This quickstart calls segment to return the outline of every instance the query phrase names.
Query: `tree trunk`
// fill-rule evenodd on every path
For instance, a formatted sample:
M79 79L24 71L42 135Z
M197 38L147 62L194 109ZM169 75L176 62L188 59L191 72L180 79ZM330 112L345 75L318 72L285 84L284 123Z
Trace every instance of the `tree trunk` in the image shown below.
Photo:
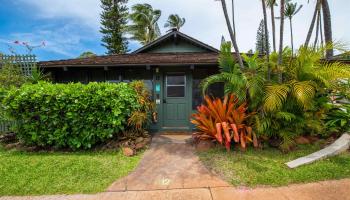
M306 47L308 46L311 39L311 38L313 31L316 20L317 14L320 9L321 5L321 0L317 0L316 7L315 5L315 10L313 16L310 27L309 28L306 40L304 46Z
M316 48L318 41L319 32L320 24L320 12L319 10L317 15L316 30L316 34L314 44L313 49L317 49Z
M269 58L270 54L269 50L268 46L269 48L269 36L268 32L267 17L266 7L265 0L261 0L262 4L264 19L264 24L265 40L265 44L266 50L265 48L266 53L268 68L268 80L272 79L271 78L271 70L269 62Z
M285 4L285 0L281 0L280 3L280 35L279 50L278 63L279 67L281 67L283 58L283 43L284 23L285 15L284 17ZM280 70L279 77L279 83L282 83L283 79L282 74L282 70Z
M291 43L292 55L294 55L294 48L293 33L292 18L291 17L289 18L290 26L291 39Z
M329 6L328 1L329 0L322 0L322 7L324 24L324 30L325 40L327 48L326 53L326 59L330 59L333 57L334 53L332 43L333 45L332 30L331 15Z
M271 16L272 28L273 44L273 49L275 53L276 51L276 32L275 21L274 6L272 6L271 9Z
M319 29L320 33L321 45L322 49L324 46L324 37L322 25L323 25L322 22L322 14L320 9L319 13L320 11L320 25Z
M234 5L234 0L232 0L232 20L233 30L235 39L235 41L237 37L236 33L237 35L236 31L235 20L235 5L234 7L235 3Z
M244 67L242 58L240 54L238 46L235 38L235 34L234 33L230 22L229 17L225 0L221 0L223 10L227 26L227 28L228 28L232 43L235 50L236 55L240 68L243 69Z

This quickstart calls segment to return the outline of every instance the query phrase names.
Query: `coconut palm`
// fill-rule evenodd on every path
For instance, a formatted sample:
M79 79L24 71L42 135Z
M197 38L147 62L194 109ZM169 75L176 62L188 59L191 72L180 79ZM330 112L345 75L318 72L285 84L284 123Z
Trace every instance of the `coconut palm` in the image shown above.
M277 6L277 0L266 0L266 3L267 5L270 9L271 18L272 28L273 44L273 49L275 53L276 51L276 33L275 20L274 7Z
M297 3L292 3L288 1L285 8L284 14L289 20L290 24L291 40L291 44L292 52L294 52L294 48L293 33L293 29L292 20L295 15L300 11L303 6L304 5L299 5L299 7Z
M234 0L232 0L232 24L235 38L236 37L237 37L236 29L235 16L235 5Z
M168 19L164 26L165 28L169 28L169 30L176 29L179 31L181 27L185 24L186 20L185 18L181 18L178 14L171 14L168 18Z
M265 44L268 45L269 43L269 38L267 22L267 16L266 7L266 3L265 1L267 0L261 0L262 4L264 20L263 19L264 23L265 39ZM269 63L270 53L270 49L268 48L267 47L266 52L267 63ZM270 80L271 76L271 70L269 65L268 67L268 80Z
M321 1L323 0L317 0L315 8L313 15L313 16L308 32L306 40L304 44L304 46L308 46L312 35L312 31L313 32L316 21L321 8Z
M130 38L138 41L142 44L145 45L153 41L158 38L161 34L160 29L158 23L158 21L161 15L161 11L159 10L154 10L151 5L147 4L137 4L133 6L132 7L132 12L129 16L130 19L132 23L128 28L129 32L133 36Z
M285 4L285 0L280 0L280 31L279 52L278 61L278 65L281 65L282 63L283 50L284 30L284 21L285 15L284 17ZM282 82L282 75L280 72L279 77L279 82Z
M242 57L241 57L239 49L237 43L234 31L233 30L229 17L227 8L226 1L224 0L218 0L221 1L223 12L225 17L226 23L230 36L233 46L235 50L235 52L240 68L244 68Z
M333 57L334 53L332 46L333 40L332 33L332 29L331 16L328 0L322 0L323 21L324 29L325 41L327 45L331 47L331 48L327 49L326 54L326 58L329 59Z

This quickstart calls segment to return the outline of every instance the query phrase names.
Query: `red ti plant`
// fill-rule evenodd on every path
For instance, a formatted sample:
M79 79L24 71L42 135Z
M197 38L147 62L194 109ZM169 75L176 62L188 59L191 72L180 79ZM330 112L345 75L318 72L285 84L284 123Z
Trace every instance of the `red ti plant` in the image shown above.
M247 107L246 103L238 104L238 100L233 94L225 96L224 101L219 98L213 99L208 96L204 97L205 103L197 107L197 113L193 114L191 122L195 125L199 132L194 133L194 138L198 140L215 140L226 147L227 151L230 151L231 147L231 142L233 141L240 144L242 148L246 148L247 142L252 142L256 148L258 144L256 135L255 134L251 127L246 124L246 120L251 114L247 114Z

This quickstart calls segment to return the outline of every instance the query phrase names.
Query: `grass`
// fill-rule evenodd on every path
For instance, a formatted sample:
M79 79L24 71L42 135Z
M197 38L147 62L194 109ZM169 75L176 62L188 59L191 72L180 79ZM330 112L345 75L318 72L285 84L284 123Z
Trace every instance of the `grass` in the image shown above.
M141 154L134 157L125 157L120 151L112 152L89 152L67 153L30 153L15 151L10 151L4 150L0 145L0 196L29 195L37 195L87 193L95 193L105 191L108 186L113 182L118 179L125 176L135 168L141 158Z
M281 186L296 183L303 183L346 178L350 177L350 153L348 152L337 156L295 169L288 169L284 164L284 163L321 149L318 145L305 145L301 146L298 146L298 150L285 154L276 149L267 149L261 150L249 149L245 152L240 152L236 150L228 153L223 148L216 148L209 151L197 154L206 166L224 177L227 181L236 186L246 186L250 187L265 186Z

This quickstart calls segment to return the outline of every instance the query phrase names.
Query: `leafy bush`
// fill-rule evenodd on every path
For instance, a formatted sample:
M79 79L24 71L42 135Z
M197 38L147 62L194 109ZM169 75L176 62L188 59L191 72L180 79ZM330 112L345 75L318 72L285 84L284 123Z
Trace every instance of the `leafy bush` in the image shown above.
M28 81L28 78L23 75L21 70L20 67L17 66L13 64L5 62L1 67L0 70L0 83L1 87L6 88L15 87L19 87Z
M136 91L138 99L138 103L140 104L140 107L136 110L132 112L130 117L128 120L128 124L134 133L138 134L142 134L149 124L150 124L151 120L150 120L155 109L155 107L154 103L151 99L151 94L150 90L146 87L144 82L142 81L135 81L130 84L132 88Z
M336 106L330 110L327 116L326 120L326 124L328 131L332 132L339 133L345 132L350 130L350 105L338 105L340 106Z
M206 95L205 100L205 104L203 104L197 108L198 112L192 115L193 120L192 118L191 122L195 125L199 132L194 133L194 138L200 140L217 140L220 144L224 144L228 152L231 147L231 142L240 143L242 148L246 148L246 143L253 141L255 147L258 145L257 138L251 127L247 125L247 119L250 115L247 112L247 108L246 103L238 104L238 99L233 95L225 96L223 102L220 98L212 99Z
M58 148L64 148L68 147L74 149L84 148L85 149L90 148L97 143L102 142L112 137L120 132L125 128L128 118L133 111L139 109L138 97L134 89L125 83L116 84L104 83L91 83L87 85L79 84L54 84L41 82L34 85L27 84L18 89L10 91L3 101L6 113L13 119L19 121L16 129L18 137L27 144L41 146L52 146Z
M212 84L220 82L225 84L225 94L235 94L240 101L249 103L249 111L257 111L258 113L254 118L254 130L260 135L269 138L276 138L281 140L280 147L283 150L289 150L293 145L295 137L299 135L315 134L325 135L326 128L325 121L328 109L326 104L331 101L331 91L341 91L345 95L349 93L349 87L343 86L340 87L339 82L345 82L350 76L350 67L340 62L326 62L322 59L326 49L321 48L317 49L305 47L301 47L293 57L286 48L283 55L283 61L281 65L277 63L276 54L271 55L268 63L266 58L260 57L256 54L250 57L243 55L245 63L244 67L240 68L235 62L232 56L230 43L224 43L221 48L219 60L220 73L207 78L202 82L203 92Z
M0 121L5 119L3 108L1 101L2 103L2 101L5 97L6 93L6 89L1 86L0 87Z

